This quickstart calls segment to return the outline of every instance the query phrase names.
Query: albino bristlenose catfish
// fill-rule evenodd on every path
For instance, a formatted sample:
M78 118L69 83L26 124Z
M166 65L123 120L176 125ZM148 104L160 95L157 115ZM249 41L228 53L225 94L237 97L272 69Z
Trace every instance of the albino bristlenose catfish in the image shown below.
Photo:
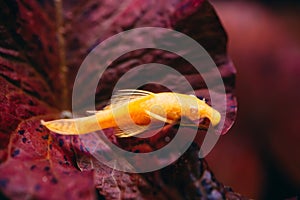
M176 123L183 117L184 117L192 121L198 120L201 118L208 118L213 126L217 125L220 122L221 116L219 112L211 107L203 100L191 95L182 94L171 92L153 93L148 91L138 90L120 90L112 99L111 105L107 106L102 110L93 112L93 115L85 117L70 119L62 119L50 121L41 121L42 125L46 126L50 130L57 133L65 135L79 135L109 128L115 128L117 131L116 136L121 137L128 137L138 135L146 130L151 121L158 121L171 124ZM199 126L196 123L195 126Z

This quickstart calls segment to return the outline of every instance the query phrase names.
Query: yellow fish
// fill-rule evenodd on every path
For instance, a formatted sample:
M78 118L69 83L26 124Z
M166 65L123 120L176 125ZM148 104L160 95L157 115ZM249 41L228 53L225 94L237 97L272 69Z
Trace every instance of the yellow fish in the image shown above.
M220 113L201 100L194 96L170 92L154 93L148 91L138 90L129 90L121 90L116 93L111 100L111 104L100 111L95 111L93 115L74 119L60 119L46 122L42 120L41 123L50 130L57 133L67 135L78 135L109 128L115 128L117 131L116 136L121 137L128 137L140 134L145 131L152 120L169 124L176 123L183 117L187 118L192 121L202 118L208 118L213 126L217 125L220 121L221 117Z

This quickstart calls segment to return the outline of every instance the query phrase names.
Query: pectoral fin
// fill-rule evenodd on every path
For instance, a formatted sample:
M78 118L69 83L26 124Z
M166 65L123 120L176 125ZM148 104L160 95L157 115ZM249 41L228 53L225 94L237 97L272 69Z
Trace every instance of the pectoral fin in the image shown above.
M169 124L173 124L175 121L167 119L166 117L162 116L159 115L152 112L148 110L145 110L146 113L152 118L156 119L156 120L164 122Z
M177 125L179 124L180 126L193 128L197 129L202 127L199 127L196 123L195 124L192 120L183 118L176 120L170 120L162 116L156 114L149 111L145 111L149 116L155 119L163 122L166 123L173 125Z

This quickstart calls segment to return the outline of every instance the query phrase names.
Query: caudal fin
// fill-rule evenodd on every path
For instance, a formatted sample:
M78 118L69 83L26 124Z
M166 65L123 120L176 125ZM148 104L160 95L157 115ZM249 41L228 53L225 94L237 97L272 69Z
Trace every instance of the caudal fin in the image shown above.
M50 130L57 133L65 135L76 135L85 134L91 132L96 131L101 129L97 120L97 116L93 115L92 116L84 117L73 119L62 119L50 121L44 122L46 121L41 120L41 124L48 128Z
M75 119L58 119L60 120L55 120L46 122L43 120L41 120L41 124L48 128L50 130L54 132L66 135L76 135L80 134L77 128L75 123Z

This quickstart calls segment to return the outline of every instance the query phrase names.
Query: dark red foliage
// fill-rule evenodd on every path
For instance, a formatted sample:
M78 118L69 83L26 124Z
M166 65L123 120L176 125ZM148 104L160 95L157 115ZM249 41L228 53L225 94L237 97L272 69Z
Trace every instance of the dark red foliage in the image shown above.
M234 127L227 136L223 137L219 147L214 149L213 158L208 161L219 178L227 182L238 191L255 199L284 199L299 196L300 186L300 150L299 146L300 140L299 128L300 98L299 88L300 82L300 64L299 60L300 54L300 45L299 6L289 5L288 1L282 1L278 7L266 6L251 1L235 2L216 1L214 4L230 38L229 51L238 71L236 94L239 100L239 109L237 121ZM215 162L211 161L219 156L231 154L231 158L225 157ZM241 180L241 174L245 179L243 184ZM240 160L237 166L234 160ZM245 167L250 169L245 171ZM274 1L270 2L273 6Z
M91 49L105 39L121 31L137 27L153 26L173 29L185 33L200 43L210 54L218 66L225 84L227 96L227 117L223 134L230 128L235 118L236 102L233 92L234 86L235 71L226 53L226 35L214 11L209 3L201 0L169 1L156 2L140 0L128 1L105 1L97 1L93 0L83 1L59 1L5 1L0 1L0 114L0 189L3 195L12 199L85 199L96 198L95 187L100 192L98 196L108 199L158 199L233 198L240 198L217 181L210 171L205 161L197 158L202 130L196 141L178 161L165 169L145 174L132 174L115 171L93 160L81 145L79 137L61 136L50 132L40 125L40 119L46 120L60 118L60 111L71 107L71 91L77 71L84 58ZM132 67L129 61L135 60L135 66L145 63L158 62L172 66L187 76L197 93L209 100L207 90L201 81L201 76L193 73L186 62L165 52L160 52L158 57L157 51L141 50L123 56L112 64L96 94L97 103L102 104L109 98L114 82ZM114 142L128 150L150 151L159 148L165 144L159 137L153 137L142 145L133 141L115 140ZM83 95L79 101L84 102L84 98L90 98ZM167 127L164 134L172 134ZM88 82L89 74L82 81ZM153 91L161 91L159 87ZM92 160L94 171L90 164Z

